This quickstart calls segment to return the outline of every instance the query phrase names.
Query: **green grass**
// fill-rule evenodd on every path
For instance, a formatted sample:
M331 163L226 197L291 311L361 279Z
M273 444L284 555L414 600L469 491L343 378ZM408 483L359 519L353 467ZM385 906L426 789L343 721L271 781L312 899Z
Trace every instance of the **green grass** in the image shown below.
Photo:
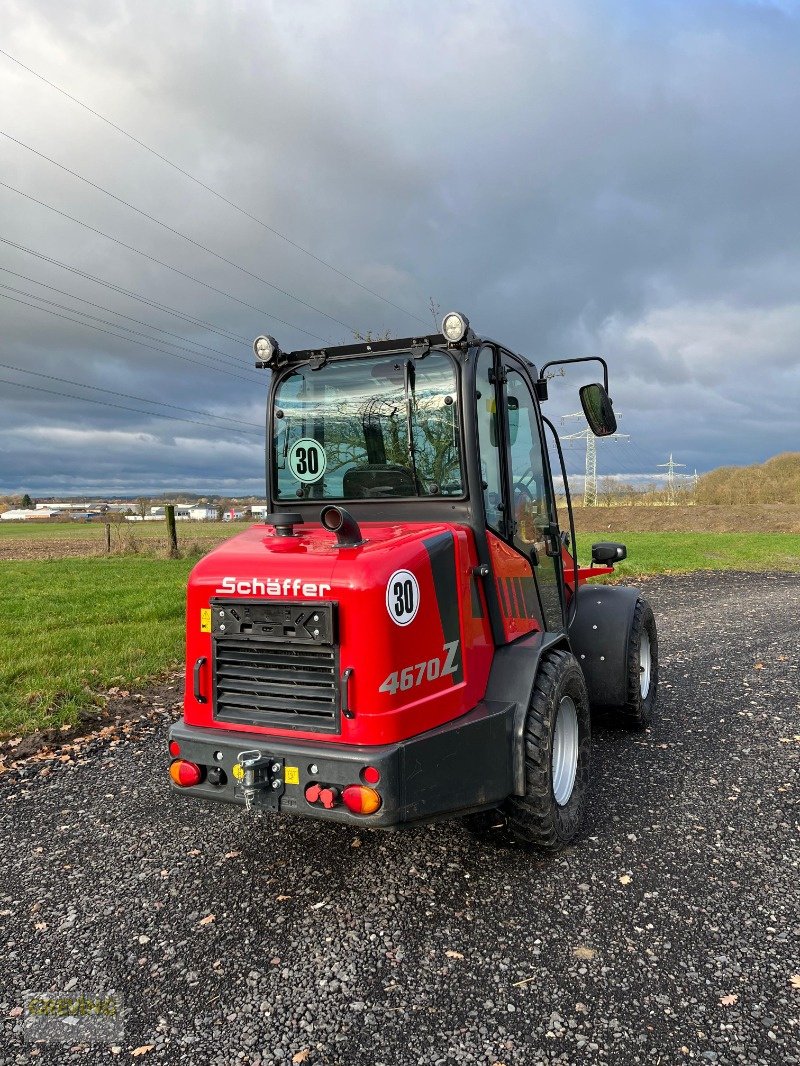
M0 647L0 734L22 733L43 727L75 723L80 713L97 702L97 693L113 685L132 686L161 675L180 661L183 653L185 586L193 561L131 557L0 563L4 596L4 616Z
M780 533L633 533L607 532L592 534L577 534L580 561L586 566L591 556L591 544L600 541L614 541L626 544L629 558L614 568L619 577L666 573L680 573L701 570L777 571L800 572L800 534Z
M1 563L4 617L0 640L0 734L20 734L40 728L75 723L82 712L97 703L99 694L112 685L137 686L162 675L181 661L183 655L185 584L194 559L158 559L140 556ZM616 568L618 577L698 570L778 570L800 572L800 534L599 533L578 535L581 562L588 562L591 542L607 539L626 543L630 558Z

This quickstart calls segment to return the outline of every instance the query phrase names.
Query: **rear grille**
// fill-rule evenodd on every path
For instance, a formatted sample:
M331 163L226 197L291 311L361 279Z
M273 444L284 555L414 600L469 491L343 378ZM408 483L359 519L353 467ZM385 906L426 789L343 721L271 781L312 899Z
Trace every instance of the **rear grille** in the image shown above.
M338 650L333 639L333 605L259 603L251 601L212 602L214 659L214 716L216 720L238 724L335 733L339 728Z

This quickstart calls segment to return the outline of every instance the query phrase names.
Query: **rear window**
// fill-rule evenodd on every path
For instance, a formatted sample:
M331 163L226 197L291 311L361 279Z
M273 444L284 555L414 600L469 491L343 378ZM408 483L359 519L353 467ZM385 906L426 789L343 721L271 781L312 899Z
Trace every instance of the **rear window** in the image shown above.
M278 499L368 499L394 497L463 496L461 433L456 366L449 354L433 351L421 360L412 359L411 352L332 362L317 371L304 366L284 376L276 391L272 459Z

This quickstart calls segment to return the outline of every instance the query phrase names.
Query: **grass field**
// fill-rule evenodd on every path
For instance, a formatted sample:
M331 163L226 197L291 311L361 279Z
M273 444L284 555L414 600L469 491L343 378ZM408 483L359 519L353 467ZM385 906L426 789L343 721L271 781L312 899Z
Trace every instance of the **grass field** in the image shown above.
M605 540L620 542L627 546L629 558L616 567L618 577L671 572L687 572L701 570L778 571L800 572L800 534L786 533L715 533L606 532L577 534L579 557L582 562L590 560L592 543Z
M134 686L163 674L180 662L183 651L185 583L194 559L170 560L135 555L0 562L5 618L0 637L0 733L8 735L75 722L82 711L98 702L98 695L111 685ZM610 533L578 535L580 561L587 562L592 541L614 538L627 544L630 558L618 567L619 577L709 569L800 571L800 534ZM219 534L232 535L243 527L213 527Z
M28 732L36 728L75 723L80 711L97 703L97 694L113 685L128 687L160 675L175 665L182 655L185 583L193 561L132 557L121 558L2 563L5 619L0 640L0 730L2 734Z

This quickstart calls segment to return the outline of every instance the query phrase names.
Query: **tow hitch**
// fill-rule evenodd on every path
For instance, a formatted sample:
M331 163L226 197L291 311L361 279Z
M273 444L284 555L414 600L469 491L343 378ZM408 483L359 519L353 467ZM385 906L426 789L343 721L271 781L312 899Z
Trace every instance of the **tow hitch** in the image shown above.
M257 749L251 749L238 754L233 776L241 782L240 786L246 809L250 810L255 806L278 810L281 798L285 789L283 773L283 760L263 753Z

